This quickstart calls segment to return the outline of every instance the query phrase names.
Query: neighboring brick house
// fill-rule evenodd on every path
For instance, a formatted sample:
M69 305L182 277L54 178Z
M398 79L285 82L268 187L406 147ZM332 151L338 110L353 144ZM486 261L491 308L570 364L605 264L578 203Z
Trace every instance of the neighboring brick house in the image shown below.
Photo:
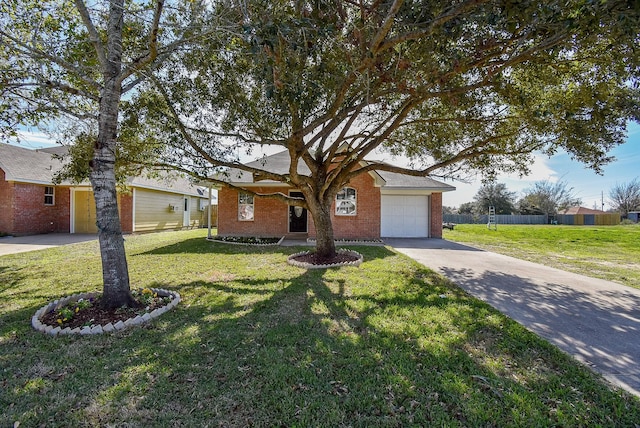
M48 233L96 233L95 205L90 185L86 182L77 185L66 182L58 185L53 184L54 175L64 164L51 154L60 153L63 147L56 147L49 149L31 150L16 146L0 143L0 232L13 235L22 235ZM135 177L127 181L128 192L119 193L118 197L122 230L126 233L154 231L206 225L205 210L208 201L205 189L192 186L186 179L178 177L164 180Z
M415 177L382 171L361 174L339 192L332 206L332 220L335 239L377 239L383 237L421 237L442 238L442 192L455 191L454 187L427 177ZM258 237L299 236L314 238L316 234L313 220L303 208L290 206L279 200L268 198L254 197L229 186L222 186L218 191L218 234L222 236L254 236ZM251 174L234 168L224 176L223 180L234 186L249 189L260 194L280 192L291 195L302 196L300 192L283 183L266 180L255 182ZM281 152L246 165L278 173L287 174L290 163L288 152ZM301 164L298 173L309 174L308 168Z

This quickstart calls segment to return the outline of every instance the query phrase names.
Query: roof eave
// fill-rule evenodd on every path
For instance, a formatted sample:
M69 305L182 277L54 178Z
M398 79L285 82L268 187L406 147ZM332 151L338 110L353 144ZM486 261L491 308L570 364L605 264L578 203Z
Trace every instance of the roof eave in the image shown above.
M447 192L456 190L456 188L451 186L445 187L422 187L400 186L383 186L382 189L392 191L390 190L407 191L418 191L441 192Z
M228 185L238 187L284 187L282 188L289 187L293 187L286 183L271 181L260 181L258 182L228 182Z

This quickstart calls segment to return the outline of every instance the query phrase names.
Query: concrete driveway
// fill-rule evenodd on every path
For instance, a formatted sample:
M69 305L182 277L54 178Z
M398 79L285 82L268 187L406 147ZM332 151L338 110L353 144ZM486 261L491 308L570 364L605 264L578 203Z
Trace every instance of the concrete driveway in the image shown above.
M472 295L486 302L557 346L602 375L611 382L636 395L640 395L640 290L628 287L612 282L588 277L438 239L384 239L385 243L430 268L441 273Z
M73 234L53 233L51 234L34 235L18 237L4 237L0 238L0 256L4 255L44 249L64 245L75 243L88 241L97 239L97 235L93 234Z

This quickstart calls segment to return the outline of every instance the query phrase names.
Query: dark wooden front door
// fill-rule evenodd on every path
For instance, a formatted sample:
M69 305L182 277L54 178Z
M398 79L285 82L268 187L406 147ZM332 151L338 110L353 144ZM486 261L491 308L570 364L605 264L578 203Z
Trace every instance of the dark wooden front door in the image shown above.
M294 233L298 232L307 233L307 210L301 207L289 206L289 232ZM302 192L291 192L289 196L296 197L303 197Z

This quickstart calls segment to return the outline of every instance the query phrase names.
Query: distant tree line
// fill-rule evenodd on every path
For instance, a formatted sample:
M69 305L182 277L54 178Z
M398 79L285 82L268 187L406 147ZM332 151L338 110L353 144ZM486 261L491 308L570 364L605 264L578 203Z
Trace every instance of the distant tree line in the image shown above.
M472 201L461 204L458 208L448 207L443 208L444 214L455 214L482 215L487 213L490 206L494 206L496 214L545 215L553 216L571 207L581 205L582 201L575 193L574 189L564 180L553 182L549 180L543 180L534 183L531 187L524 190L519 198L516 192L510 191L504 183L490 182L483 185L478 191ZM608 194L609 198L610 211L619 213L625 218L630 211L640 210L640 179L636 178L629 182L617 184L611 188Z
M610 204L615 207L616 211L620 212L622 216L626 218L631 210L632 211L640 210L640 180L636 177L635 179L627 183L616 184L609 192L609 196Z

